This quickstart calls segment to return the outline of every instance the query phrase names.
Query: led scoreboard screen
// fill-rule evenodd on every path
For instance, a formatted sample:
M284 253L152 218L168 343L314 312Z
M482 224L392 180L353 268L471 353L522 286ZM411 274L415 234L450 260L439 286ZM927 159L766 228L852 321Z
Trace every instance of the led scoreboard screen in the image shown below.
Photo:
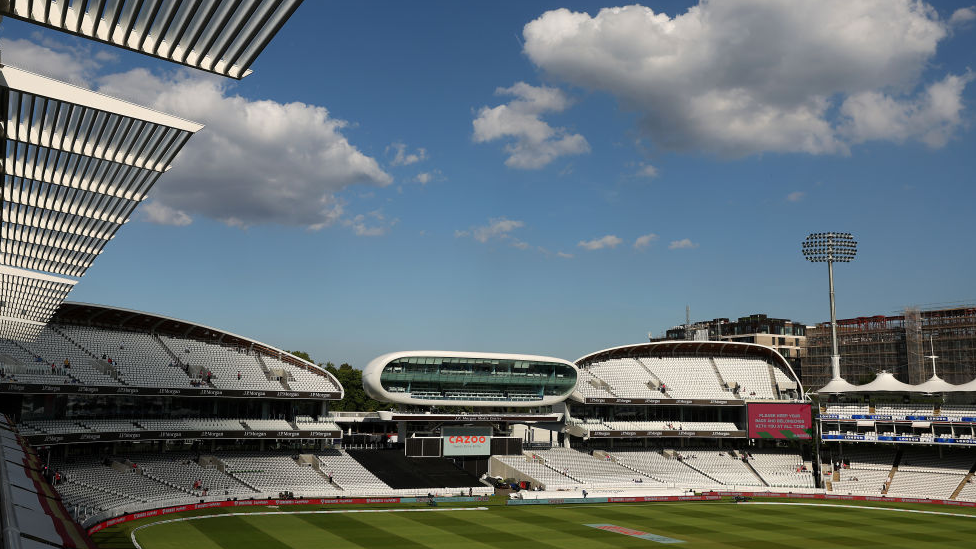
M811 415L811 406L807 404L797 404L749 403L748 408L748 438L801 439L811 439L813 429Z
M451 456L490 455L492 427L442 427L443 447L443 456Z

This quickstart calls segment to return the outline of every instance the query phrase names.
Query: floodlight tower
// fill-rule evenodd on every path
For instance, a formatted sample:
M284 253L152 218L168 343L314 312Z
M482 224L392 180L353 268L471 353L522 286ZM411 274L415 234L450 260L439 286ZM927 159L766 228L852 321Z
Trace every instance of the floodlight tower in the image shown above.
M802 253L809 262L824 262L828 264L832 352L831 358L832 374L832 380L841 380L840 369L840 358L838 349L833 270L833 262L849 262L853 260L857 251L857 243L850 233L843 233L828 232L826 233L811 233L802 244Z

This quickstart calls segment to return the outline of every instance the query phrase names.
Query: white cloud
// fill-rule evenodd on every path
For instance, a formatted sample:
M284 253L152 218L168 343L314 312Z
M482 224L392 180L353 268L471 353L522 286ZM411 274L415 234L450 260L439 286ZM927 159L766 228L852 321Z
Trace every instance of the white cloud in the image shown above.
M940 110L941 116L905 117L899 135L847 131L849 113L838 115L838 106L864 94L881 94L908 105L924 104L932 90L915 91L924 70L930 66L939 43L949 35L949 25L927 4L914 0L794 0L787 2L748 0L705 1L674 17L638 5L603 9L594 16L562 9L548 11L524 27L524 52L543 71L570 84L611 93L624 107L640 114L639 127L657 147L675 150L693 150L734 157L768 151L819 154L846 154L859 139L896 140L915 137L931 144L943 143L958 125L958 114ZM957 101L969 78L953 77L957 86L943 85L944 104ZM897 118L904 109L888 109L885 114ZM961 12L956 21L969 16Z
M605 248L614 248L622 242L622 239L614 235L605 235L607 236L587 241L580 241L577 246L583 248L589 251L599 250Z
M131 71L100 77L98 91L131 100L205 124L178 156L173 168L153 190L156 204L191 215L205 215L235 226L271 223L302 226L317 230L343 220L344 203L335 195L350 186L359 184L387 186L393 178L380 168L376 160L360 152L341 132L348 123L331 117L326 108L297 102L283 103L267 100L252 100L230 93L224 80L182 71L158 76L140 68ZM351 220L351 225L359 235L373 234L377 231Z
M112 61L112 58L101 53L92 56L87 45L73 47L49 40L3 39L0 43L0 49L3 53L3 62L29 71L83 87L90 87L94 75L104 61ZM77 47L82 47L85 51L78 51Z
M365 215L360 214L350 218L345 218L341 219L341 225L352 229L355 235L360 236L382 236L388 233L390 229L398 223L400 219L387 220L386 216L379 210L374 210ZM367 224L367 217L372 219L371 224Z
M442 174L440 170L431 170L433 171L419 173L415 176L414 181L420 183L421 185L425 185L430 182L436 180L443 180Z
M560 112L568 108L571 103L568 97L559 89L542 86L535 87L521 81L508 88L498 88L495 94L515 96L510 102L492 108L485 106L480 109L473 123L475 142L482 143L502 139L512 140L505 145L505 151L509 155L505 163L509 167L521 169L539 169L561 156L590 152L589 144L582 135L571 133L564 127L554 128L540 118L546 112Z
M841 130L853 142L858 143L870 140L886 140L901 142L911 139L919 140L934 148L942 147L947 143L957 128L963 124L961 114L964 107L961 96L963 89L974 77L972 71L960 76L950 75L942 80L931 84L918 96L903 101L879 92L864 92L847 98L841 107L841 112L846 118Z
M965 27L970 25L976 18L976 10L972 7L963 7L965 8L960 8L954 11L948 22L951 27Z
M367 225L365 216L361 214L355 216L350 219L343 219L340 223L344 226L352 229L355 235L360 236L382 236L388 233L391 228L399 222L398 218L387 222L382 215L377 215L377 212L371 212L371 217L377 218L373 225Z
M387 147L386 152L394 151L395 155L391 163L392 166L402 166L414 164L424 160L428 157L425 148L417 148L414 153L409 153L405 144L400 142L396 142Z
M2 40L4 60L31 70L35 65L40 73L205 124L205 128L192 137L168 172L152 190L152 200L141 209L147 222L182 225L192 223L192 216L203 215L240 227L266 223L303 226L315 230L340 222L362 234L374 234L377 230L344 217L345 205L337 193L355 184L387 186L392 180L375 159L362 153L341 134L348 123L331 117L324 107L295 102L291 103L249 99L231 93L228 80L185 70L156 74L143 69L105 75L105 64L117 60L117 54L74 43L69 45L37 35L31 40ZM421 148L413 156L426 155Z
M636 175L641 177L652 178L657 177L659 173L656 167L652 165L648 164L641 164L636 174Z
M692 242L689 238L684 238L684 239L673 241L670 243L668 248L672 250L677 249L693 249L699 247L699 244Z
M574 254L567 253L562 251L560 251L556 253L557 257L563 258L570 259L574 257Z
M149 222L160 224L178 226L186 226L192 224L192 218L183 211L176 210L165 205L155 201L151 201L141 205L140 211Z
M518 238L513 234L516 230L524 227L526 223L522 221L509 219L505 217L490 218L486 225L473 227L468 230L454 230L455 238L464 238L471 237L478 242L482 243L495 242L501 242L520 250L528 250L533 249L547 256L552 253L540 246L535 246Z
M499 238L504 239L510 237L510 233L515 230L524 226L524 222L516 220L510 220L504 217L499 218L490 218L488 225L473 228L471 232L473 238L479 242L484 243L494 238Z
M795 191L787 194L786 200L790 202L799 202L804 198L806 193L802 191Z
M648 247L651 243L655 241L659 238L657 234L651 233L645 235L639 236L635 241L633 245L634 249L642 249Z

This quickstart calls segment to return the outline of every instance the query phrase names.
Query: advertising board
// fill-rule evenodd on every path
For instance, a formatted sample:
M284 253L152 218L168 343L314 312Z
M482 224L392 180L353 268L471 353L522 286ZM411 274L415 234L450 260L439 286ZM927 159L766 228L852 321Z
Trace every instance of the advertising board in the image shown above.
M490 447L492 431L492 427L450 427L446 426L442 428L443 456L459 456L490 455Z
M756 403L748 403L748 424L749 438L800 439L812 439L812 431L811 406L807 404Z

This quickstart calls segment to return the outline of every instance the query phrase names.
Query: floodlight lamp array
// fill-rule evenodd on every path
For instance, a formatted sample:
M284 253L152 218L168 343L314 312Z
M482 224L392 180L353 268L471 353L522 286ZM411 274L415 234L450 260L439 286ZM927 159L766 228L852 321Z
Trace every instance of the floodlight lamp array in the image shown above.
M811 233L802 244L802 253L807 260L813 262L850 262L855 258L857 251L857 242L850 233L828 232L824 233Z

